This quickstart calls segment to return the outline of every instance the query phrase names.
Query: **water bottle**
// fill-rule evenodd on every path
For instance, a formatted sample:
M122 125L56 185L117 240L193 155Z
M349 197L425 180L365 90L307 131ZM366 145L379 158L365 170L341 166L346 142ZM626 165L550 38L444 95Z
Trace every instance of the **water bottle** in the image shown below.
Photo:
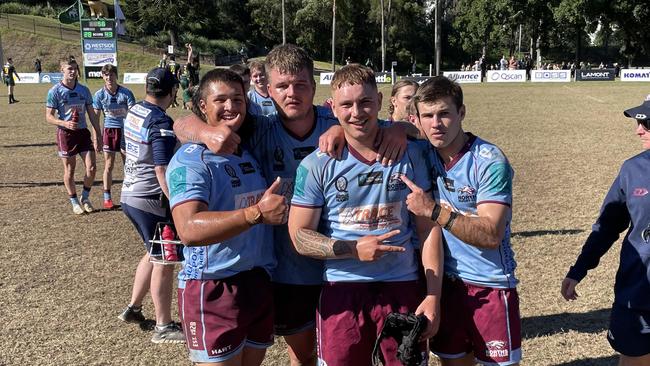
M179 259L177 251L177 245L174 243L163 243L163 256L164 260L169 261L178 261ZM164 225L161 236L161 238L163 241L175 241L175 234L173 230L170 225Z

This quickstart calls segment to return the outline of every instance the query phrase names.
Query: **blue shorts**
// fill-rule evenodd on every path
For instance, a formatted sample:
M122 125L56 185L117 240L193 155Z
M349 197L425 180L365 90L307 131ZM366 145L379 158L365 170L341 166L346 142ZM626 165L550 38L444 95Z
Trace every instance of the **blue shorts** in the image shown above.
M610 344L614 350L628 357L638 357L646 355L650 353L650 311L631 309L615 303L614 304L611 312L609 329L607 337Z
M149 241L153 239L157 223L162 222L170 222L171 218L163 200L132 198L126 199L121 202L122 211L133 224L138 232L148 253L151 251L151 244ZM154 208L153 212L146 211L135 207L133 200L141 200ZM154 252L150 255L157 256L161 256L160 247L155 245Z

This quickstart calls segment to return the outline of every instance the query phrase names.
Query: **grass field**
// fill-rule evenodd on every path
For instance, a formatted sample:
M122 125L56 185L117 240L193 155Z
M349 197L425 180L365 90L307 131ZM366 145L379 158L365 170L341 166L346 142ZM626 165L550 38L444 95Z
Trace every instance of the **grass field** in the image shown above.
M578 287L581 297L577 302L567 303L559 295L559 284L577 255L597 215L600 204L622 162L640 151L632 121L623 117L622 109L637 105L650 90L647 84L593 83L502 85L464 85L468 113L464 125L465 129L499 145L508 156L515 170L512 240L519 268L524 365L615 365L616 357L605 339L610 306L613 300L613 282L618 260L617 244ZM15 94L20 103L8 106L4 87L0 93L0 234L5 240L0 256L0 321L4 333L0 340L0 365L189 365L183 345L152 345L149 332L134 325L120 323L116 317L129 299L133 272L142 253L142 247L135 230L120 211L101 211L81 216L72 215L62 182L62 166L55 153L54 128L44 121L44 101L49 85L17 85ZM289 364L279 341L268 353L265 365L284 365ZM102 157L98 161L98 179L90 196L97 207L101 204ZM319 86L316 103L323 101L330 90ZM154 309L148 297L143 311L151 318ZM139 99L143 96L143 86L132 88ZM115 179L121 180L121 163L117 163ZM185 112L174 108L170 113L175 118ZM80 191L81 170L78 166L77 182ZM119 183L112 189L119 198ZM390 91L383 87L386 103ZM90 90L96 90L100 84L93 83Z

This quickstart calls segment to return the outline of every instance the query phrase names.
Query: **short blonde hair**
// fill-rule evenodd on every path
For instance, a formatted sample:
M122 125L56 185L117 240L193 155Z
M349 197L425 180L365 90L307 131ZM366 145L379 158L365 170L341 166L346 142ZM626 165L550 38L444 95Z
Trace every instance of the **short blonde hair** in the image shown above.
M377 86L375 76L373 70L368 67L355 63L344 66L335 72L331 82L331 89L334 90L338 89L345 85L349 85L366 84L371 86L375 90L377 90Z

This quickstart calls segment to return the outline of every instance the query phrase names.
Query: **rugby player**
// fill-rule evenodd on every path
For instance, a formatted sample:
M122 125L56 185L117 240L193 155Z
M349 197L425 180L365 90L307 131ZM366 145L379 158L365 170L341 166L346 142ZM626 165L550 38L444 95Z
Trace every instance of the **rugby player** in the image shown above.
M20 77L17 73L13 64L12 58L7 58L7 62L4 66L2 70L2 74L5 85L8 87L8 91L9 105L20 101L15 99L13 92L15 85L14 75L20 81Z
M620 234L627 229L621 248L620 261L614 288L615 297L611 312L609 330L607 336L609 342L613 349L620 353L619 366L641 366L650 364L650 273L648 269L650 265L650 196L649 192L650 188L650 94L640 106L626 110L623 115L636 120L637 126L635 131L641 140L643 152L625 161L605 198L601 208L600 214L575 263L568 272L561 286L561 294L567 300L577 300L576 285L586 276L588 271L597 267L600 259L619 238Z
M171 221L168 203L169 192L165 178L166 167L173 156L176 140L173 130L173 121L165 112L173 102L178 89L178 79L168 69L154 68L147 75L145 100L131 107L125 119L124 128L126 157L121 195L121 205L124 213L134 225L144 243L146 251L140 260L135 273L130 303L117 318L126 322L141 322L145 319L141 310L142 299L150 290L155 310L156 326L151 340L155 343L183 343L185 339L181 329L171 318L171 306L174 268L170 265L150 262L150 254L155 258L161 257L160 246L155 246L152 252L150 240L153 239L157 223Z
M253 84L253 89L248 91L247 95L250 102L259 106L262 114L268 116L277 113L273 100L269 94L266 79L264 67L264 63L259 61L252 61L249 63L250 77Z
M104 112L103 147L105 162L103 177L103 205L104 209L112 209L114 206L111 195L112 179L112 173L114 165L116 152L120 152L122 157L122 161L125 162L125 143L123 133L124 118L126 117L129 108L136 103L133 93L128 89L122 86L117 83L117 68L110 64L105 64L101 70L103 79L105 83L104 87L99 90L94 94L93 101L93 107L97 116Z
M79 67L74 59L66 58L60 60L60 66L63 77L60 83L56 84L48 91L45 117L47 122L57 126L56 142L59 156L62 160L64 168L64 176L63 180L74 214L91 213L94 209L89 198L90 191L96 174L96 158L95 151L99 152L102 147L99 143L101 136L98 118L92 106L92 96L88 88L77 81ZM79 154L85 166L81 203L77 199L75 180L76 154ZM92 126L92 137L87 128L86 113Z
M437 331L442 274L442 249L440 227L426 218L416 218L415 226L404 202L409 192L407 187L400 179L404 174L428 190L431 181L425 161L427 152L411 142L404 156L391 166L384 166L376 161L377 149L374 144L380 131L378 117L382 97L377 88L374 74L370 68L356 64L350 64L337 71L332 80L333 111L344 131L346 144L340 161L317 149L303 160L297 170L289 220L289 231L296 251L302 255L325 261L325 283L322 288L318 309L317 323L319 363L331 366L344 365L371 365L373 347L387 315L392 312L424 314L428 320L427 328L422 335L425 340ZM422 293L418 278L418 265L412 240L414 225L422 239L422 262L426 277L426 294ZM393 338L381 340L380 346L386 365L402 365L397 358L397 344ZM425 359L428 351L422 343L422 351Z
M462 90L458 84L444 77L434 77L421 84L414 97L414 104L417 112L416 123L432 146L429 156L435 179L433 196L407 177L402 178L412 191L406 202L410 211L419 217L427 218L441 225L446 243L440 329L431 344L431 350L441 358L442 365L472 365L476 362L487 365L517 365L521 358L521 330L515 272L516 264L510 242L513 171L506 157L498 147L470 133L464 132L462 124L466 114Z
M184 268L179 277L179 310L187 337L190 359L196 363L222 365L259 365L263 360L266 348L273 344L273 297L270 273L275 265L271 228L265 224L285 224L288 210L285 196L273 192L280 187L280 179L276 180L268 190L259 165L248 151L240 149L234 154L214 154L203 145L187 144L179 149L170 163L167 172L173 216L181 239L186 244ZM199 85L194 112L211 125L223 124L244 135L252 132L252 121L246 119L246 98L244 85L240 76L229 70L215 69L205 74Z

